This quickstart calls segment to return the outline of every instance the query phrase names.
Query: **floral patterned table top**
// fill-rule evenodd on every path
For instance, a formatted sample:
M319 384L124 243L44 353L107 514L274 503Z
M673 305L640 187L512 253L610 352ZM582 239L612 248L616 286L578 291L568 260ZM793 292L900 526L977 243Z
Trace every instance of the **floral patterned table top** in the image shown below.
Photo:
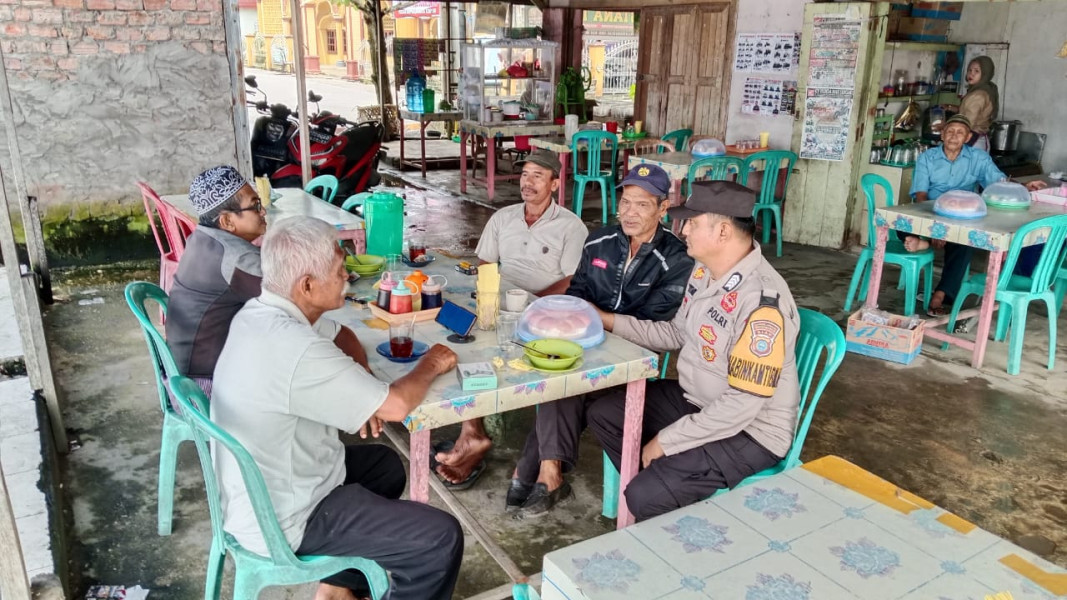
M486 391L463 391L456 372L437 377L424 402L404 421L410 431L436 428L474 418L568 397L658 375L658 355L608 332L603 344L587 350L576 368L562 373L548 373L531 369L522 357L522 349L510 344L506 355L498 344L496 331L472 330L476 341L466 344L449 343L446 339L451 332L432 320L415 324L415 339L428 344L443 343L459 354L459 363L492 362L498 378L498 388ZM388 325L357 303L349 302L344 308L328 313L329 317L353 329L359 337L368 355L370 366L379 378L391 382L409 372L416 363L393 363L375 352L376 345L388 341ZM456 260L438 254L435 261L420 269L427 275L444 275L448 281L444 297L474 312L476 303L471 297L477 278L455 271ZM377 293L371 288L378 278L365 278L350 286L349 293L356 297L371 297ZM516 287L502 281L501 291Z
M568 154L572 152L571 144L567 143L564 137L560 136L551 136L547 137L541 137L530 139L530 145L534 147L546 149L555 152ZM617 146L619 150L625 150L634 149L636 142L633 140L628 140L624 138L619 138ZM606 150L606 142L604 146Z
M454 122L462 119L462 111L445 111L425 113L420 113L408 110L400 110L400 117L403 119L423 122L440 121Z
M545 555L541 596L544 600L629 598L660 599L830 600L835 599L977 600L1008 590L1016 600L1061 598L1067 595L1067 572L838 457L830 456L644 522Z
M1026 224L1044 217L1067 213L1067 207L1044 203L1034 202L1028 210L1000 210L989 208L986 216L978 219L954 219L938 215L933 212L933 201L878 208L875 217L875 226L885 226L898 231L913 233L934 239L940 239L991 251L1007 251L1015 232ZM1027 246L1044 242L1043 232L1038 230L1031 233L1023 243Z
M503 137L528 136L558 135L563 133L564 126L551 123L529 123L522 121L516 121L488 124L482 124L477 122L464 120L460 122L460 129L462 133L472 134L487 138L492 137L499 138Z

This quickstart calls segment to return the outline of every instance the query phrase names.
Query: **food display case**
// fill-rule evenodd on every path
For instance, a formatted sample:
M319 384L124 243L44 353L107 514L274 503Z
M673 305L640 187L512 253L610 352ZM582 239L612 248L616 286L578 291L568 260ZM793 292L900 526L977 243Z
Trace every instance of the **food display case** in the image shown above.
M462 45L459 101L464 120L485 124L507 121L524 121L536 123L552 123L555 98L556 68L558 43L533 39L496 39L482 42Z

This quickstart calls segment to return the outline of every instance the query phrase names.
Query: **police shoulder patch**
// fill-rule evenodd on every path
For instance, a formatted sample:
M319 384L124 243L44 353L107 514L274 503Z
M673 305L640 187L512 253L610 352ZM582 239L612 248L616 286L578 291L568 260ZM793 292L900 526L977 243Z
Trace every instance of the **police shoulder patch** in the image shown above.
M731 350L728 362L728 382L730 386L740 391L763 397L772 397L778 385L785 358L784 319L778 305L777 298L763 297L759 306L749 317L741 334Z
M735 289L739 286L742 281L743 277L739 272L734 272L726 281L722 288L724 291L729 292Z

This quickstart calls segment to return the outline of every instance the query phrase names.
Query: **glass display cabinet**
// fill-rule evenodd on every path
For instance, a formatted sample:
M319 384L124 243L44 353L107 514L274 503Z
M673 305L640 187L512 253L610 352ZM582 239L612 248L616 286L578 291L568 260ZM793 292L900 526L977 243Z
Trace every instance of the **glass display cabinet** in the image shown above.
M522 121L534 123L552 123L555 98L556 68L558 43L533 39L497 39L462 45L459 103L464 120L484 124L512 121Z

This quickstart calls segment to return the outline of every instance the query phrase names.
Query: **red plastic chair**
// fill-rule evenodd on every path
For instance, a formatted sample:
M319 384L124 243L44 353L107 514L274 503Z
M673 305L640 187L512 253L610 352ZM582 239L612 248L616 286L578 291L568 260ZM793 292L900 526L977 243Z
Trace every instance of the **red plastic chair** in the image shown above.
M197 223L160 198L158 194L144 182L138 182L149 223L160 253L160 288L169 293L178 264L185 247L185 241L195 228ZM162 236L159 229L162 228Z

